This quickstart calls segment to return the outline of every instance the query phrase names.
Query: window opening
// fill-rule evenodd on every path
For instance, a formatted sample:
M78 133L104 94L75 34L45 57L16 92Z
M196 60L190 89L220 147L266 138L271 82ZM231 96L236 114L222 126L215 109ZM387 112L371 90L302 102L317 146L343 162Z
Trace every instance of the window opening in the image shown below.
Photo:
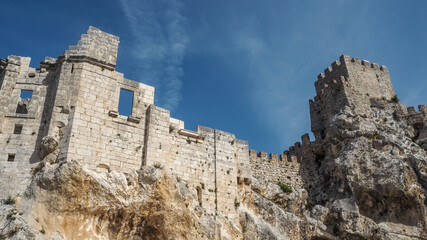
M21 124L16 124L14 130L14 134L21 134L22 133L23 125Z
M7 161L12 162L15 160L15 154L8 154L8 158Z
M133 100L134 93L131 91L123 89L120 89L120 95L119 102L118 111L120 115L129 116L132 114Z
M23 99L32 99L33 93L33 91L31 90L21 90L20 98Z
M74 64L72 64L71 71L72 74L74 70Z
M21 114L28 114L28 110L29 100L31 99L25 99L21 100L18 104L16 109L16 113Z

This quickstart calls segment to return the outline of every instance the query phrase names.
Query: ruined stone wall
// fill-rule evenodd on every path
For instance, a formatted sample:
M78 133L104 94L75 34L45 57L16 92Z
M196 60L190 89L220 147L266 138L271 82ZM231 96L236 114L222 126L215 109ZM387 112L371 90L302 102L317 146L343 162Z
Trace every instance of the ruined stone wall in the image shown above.
M63 139L60 146L61 150L59 158L63 160L70 159L76 159L81 161L89 168L94 169L98 168L124 171L126 172L139 167L142 161L142 147L144 143L145 129L145 116L147 107L154 102L154 88L144 84L125 79L122 74L115 71L119 38L95 28L90 27L87 33L83 35L77 46L72 46L58 60L61 64L61 75L58 81L57 96L53 104L53 112L48 135L56 135L57 126L63 127L69 139ZM133 92L132 116L123 116L118 113L119 98L121 88Z
M148 105L153 103L154 92L154 88L147 85L124 79L122 74L85 62L74 65L74 72L80 75L80 83L77 102L75 107L70 141L67 153L67 159L75 159L80 160L91 169L95 169L99 167L127 172L132 169L136 169L142 164L142 148L144 143L145 129L145 113ZM132 112L132 116L123 116L118 114L118 110L120 89L131 90L134 94Z
M229 133L205 127L199 126L196 132L183 129L184 125L181 121L171 118L169 111L155 106L151 105L148 112L147 125L147 131L145 149L145 165L160 167L172 172L176 174L180 180L184 181L197 190L199 194L201 203L208 212L214 214L217 209L230 218L237 218L234 203L234 199L238 199L237 193L239 185L249 184L250 173L247 142L236 139L234 135ZM243 180L239 183L238 178Z
M44 107L46 99L51 99L51 94L47 91L49 87L55 81L56 73L29 67L31 58L27 57L9 56L6 61L6 65L4 70L0 92L0 176L0 197L4 197L12 195L18 192L22 192L29 183L32 173L31 169L38 165L39 160L39 154L40 142L45 132ZM28 90L32 91L32 97L27 99L21 99L21 91Z
M3 184L0 198L22 193L31 177L31 169L36 167L40 160L41 140L48 136L58 141L59 160L76 159L81 160L88 168L95 169L128 171L132 169L137 169L141 166L145 132L145 116L148 106L154 102L154 88L144 84L125 79L123 75L114 70L118 45L118 37L103 32L92 27L82 37L77 46L73 46L57 59L48 57L40 64L40 68L34 69L29 67L30 58L12 56L1 60L0 128L0 172L0 179ZM118 115L118 107L120 88L134 92L132 115L127 117ZM20 99L20 90L33 90L32 100ZM23 129L21 134L13 134L16 123L22 125ZM29 111L24 114L16 112L18 103ZM7 156L15 155L13 161Z
M70 60L81 61L87 61L101 66L110 70L114 70L116 65L119 42L119 37L103 32L100 30L91 26L90 26L86 34L82 34L81 38L77 46L71 46L64 54L65 57Z

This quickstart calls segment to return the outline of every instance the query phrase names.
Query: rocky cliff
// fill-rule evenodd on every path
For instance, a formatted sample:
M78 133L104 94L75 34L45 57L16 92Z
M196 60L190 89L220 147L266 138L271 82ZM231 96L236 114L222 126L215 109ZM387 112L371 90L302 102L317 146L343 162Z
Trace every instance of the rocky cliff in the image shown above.
M305 189L287 189L261 179L252 178L251 189L242 187L239 193L241 201L234 200L240 216L238 221L232 221L219 212L215 215L207 214L197 200L196 189L190 188L176 176L159 167L145 167L132 173L100 172L85 169L79 161L57 162L51 160L35 169L31 184L23 196L1 203L0 233L3 239L423 239L427 238L426 229L426 207L427 157L424 139L419 139L420 134L401 113L405 108L402 104L386 100L372 100L370 115L357 115L349 108L332 117L333 123L321 141L316 142L315 147L318 184L310 192Z

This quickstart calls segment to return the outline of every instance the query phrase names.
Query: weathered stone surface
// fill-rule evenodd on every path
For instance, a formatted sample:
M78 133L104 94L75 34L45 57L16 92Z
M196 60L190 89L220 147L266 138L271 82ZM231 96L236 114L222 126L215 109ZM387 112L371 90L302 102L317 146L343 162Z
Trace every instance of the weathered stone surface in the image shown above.
M45 136L47 137L43 137L41 143L40 158L43 159L48 155L53 152L57 148L58 144L59 143L57 139L51 136Z

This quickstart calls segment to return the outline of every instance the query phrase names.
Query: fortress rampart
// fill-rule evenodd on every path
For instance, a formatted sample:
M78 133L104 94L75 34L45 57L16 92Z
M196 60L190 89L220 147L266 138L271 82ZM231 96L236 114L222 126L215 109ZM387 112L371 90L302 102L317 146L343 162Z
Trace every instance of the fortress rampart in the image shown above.
M237 197L238 188L249 185L252 177L250 164L248 142L238 139L232 134L210 128L199 126L196 132L184 129L184 122L170 117L169 111L154 105L154 88L145 84L126 79L123 74L115 71L119 38L90 26L87 34L83 34L80 41L56 59L48 57L40 64L40 68L30 68L30 57L11 56L0 61L0 146L0 181L5 184L0 185L0 197L12 196L23 192L31 179L32 172L40 162L78 160L87 168L99 171L114 171L128 172L136 170L145 165L158 167L174 173L181 180L197 191L200 203L210 213L221 211L230 218L237 217L234 201ZM130 115L119 114L120 95L124 90L132 94Z
M276 183L279 182L285 183L295 189L305 188L306 189L310 189L314 186L313 181L315 181L316 171L315 156L313 152L315 142L310 142L310 138L308 134L304 134L301 138L302 142L297 142L287 150L278 156L274 153L270 153L268 157L266 152L258 152L255 150L250 150L250 159L253 177L268 179L268 181Z
M366 113L369 109L371 100L376 98L390 100L395 96L387 68L344 55L322 74L315 83L316 95L310 102L310 114L315 141L311 141L308 134L302 135L301 140L279 155L249 149L248 142L236 138L234 134L201 126L195 131L185 129L183 121L171 117L169 111L154 105L154 88L145 84L126 79L123 74L115 71L119 38L91 26L76 46L72 46L57 58L47 57L38 68L31 68L29 57L9 56L5 59L0 59L0 164L0 198L22 194L31 179L34 170L42 161L47 164L74 159L79 160L86 168L98 171L115 171L128 172L137 170L142 166L153 166L174 173L180 181L184 181L197 192L200 204L210 213L221 212L230 218L238 218L234 200L239 201L238 192L251 184L252 177L263 178L276 183L280 181L296 188L312 189L316 186L317 170L321 156L319 143L327 134L326 129L331 123L331 117L347 108L358 114ZM427 146L427 108L420 104L418 113L413 106L396 114L411 123L415 130L414 139ZM130 114L124 115L119 112L120 97L124 90L132 94Z

